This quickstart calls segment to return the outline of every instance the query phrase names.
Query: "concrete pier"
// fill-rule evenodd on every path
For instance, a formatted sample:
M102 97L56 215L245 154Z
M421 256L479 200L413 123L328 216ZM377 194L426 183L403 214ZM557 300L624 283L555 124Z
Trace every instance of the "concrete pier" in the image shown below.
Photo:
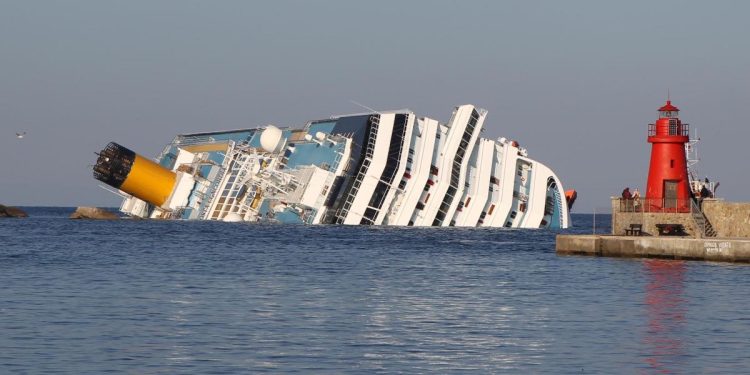
M587 255L594 256L627 257L658 258L750 263L750 238L702 238L655 236L627 236L605 235L558 235L556 239L556 252L560 255Z

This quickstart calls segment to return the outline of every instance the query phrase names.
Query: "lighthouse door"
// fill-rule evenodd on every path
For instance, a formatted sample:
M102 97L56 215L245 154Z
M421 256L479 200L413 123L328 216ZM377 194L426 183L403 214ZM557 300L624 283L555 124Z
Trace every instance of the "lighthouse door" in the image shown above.
M663 208L677 208L677 189L678 181L674 181L664 180L664 203Z

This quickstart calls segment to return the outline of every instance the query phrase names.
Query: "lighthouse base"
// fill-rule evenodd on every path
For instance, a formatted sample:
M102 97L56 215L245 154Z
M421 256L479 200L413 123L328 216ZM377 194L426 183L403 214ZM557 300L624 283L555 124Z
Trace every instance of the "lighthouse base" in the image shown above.
M663 210L656 212L650 212L647 205L633 208L631 201L624 204L622 199L612 198L612 235L626 235L633 225L640 225L642 234L648 236L658 236L663 233L660 227L664 224L672 224L681 226L684 230L683 235L693 237L740 238L750 238L750 202L727 202L721 199L714 199L708 198L703 200L700 205L702 212L695 206L695 212L676 212L668 210ZM703 229L695 220L703 216ZM705 233L709 225L712 233Z

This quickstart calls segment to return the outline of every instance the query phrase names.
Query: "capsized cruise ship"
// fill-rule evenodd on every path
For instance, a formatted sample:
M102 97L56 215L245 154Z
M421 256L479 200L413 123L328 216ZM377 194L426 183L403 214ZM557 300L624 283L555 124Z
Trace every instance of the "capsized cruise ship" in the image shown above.
M267 127L178 135L153 162L112 141L98 155L93 177L117 189L124 198L120 210L129 216L143 218L318 224L543 228L567 228L569 224L569 205L561 182L550 168L527 157L527 153L516 141L483 139L480 135L488 112L472 105L463 105L455 108L449 121L444 123L403 110L347 115L309 122L303 129Z

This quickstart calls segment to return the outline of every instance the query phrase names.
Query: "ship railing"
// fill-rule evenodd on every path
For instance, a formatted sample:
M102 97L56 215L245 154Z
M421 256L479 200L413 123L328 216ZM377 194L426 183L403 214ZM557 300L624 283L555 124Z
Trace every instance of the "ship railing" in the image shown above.
M169 152L171 150L172 146L172 144L167 144L160 153L159 155L156 159L157 163L160 163Z
M213 143L218 141L210 136L178 136L174 141L175 144L180 145L190 145L204 143Z
M219 171L216 176L210 184L205 194L206 199L203 200L199 209L199 213L198 217L205 219L209 219L210 211L213 205L214 198L220 187L223 181L227 171L231 166L231 157L226 157L225 155L223 162L219 167ZM229 141L228 146L228 151L226 155L231 155L235 145L233 141Z
M218 190L218 186L223 179L226 172L226 170L224 167L220 167L220 169L216 176L214 180L209 186L209 187L204 195L204 199L201 204L198 217L205 219L209 219L208 214L209 207L211 207L215 196Z
M561 195L555 183L555 185L553 188L553 195L558 208L558 209L562 209L564 203L562 201ZM558 217L560 228L563 228L564 221L563 219L563 215L559 215L559 219Z
M352 186L342 208L337 211L337 224L342 224L348 214L350 209L372 161L372 158L374 154L374 149L378 133L379 125L379 118L376 116L371 116L371 121L370 132L367 145L365 152L366 157L363 162Z
M257 155L254 153L248 153L237 148L230 154L231 158L236 161L232 165L231 173L235 176L231 183L228 182L225 188L228 192L228 197L234 198L226 200L230 203L224 205L222 211L218 216L221 217L225 214L231 212L236 212L241 215L245 215L250 209L249 205L245 204L246 200L238 199L239 191L251 180L248 176L251 169L251 165L257 164Z

